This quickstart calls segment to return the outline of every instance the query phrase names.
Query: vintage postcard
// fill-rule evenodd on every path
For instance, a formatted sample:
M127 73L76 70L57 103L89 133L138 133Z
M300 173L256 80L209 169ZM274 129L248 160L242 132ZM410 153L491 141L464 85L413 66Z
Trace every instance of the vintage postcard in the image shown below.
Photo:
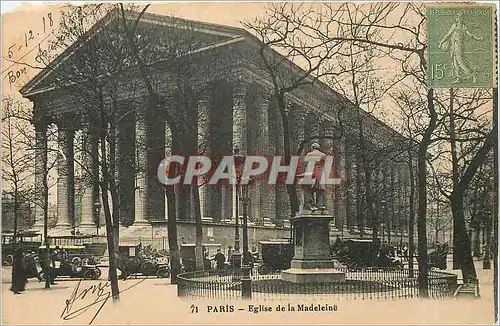
M14 2L2 2L2 221L2 324L495 324L498 317L498 110L497 69L498 5L493 2L442 3L422 2Z

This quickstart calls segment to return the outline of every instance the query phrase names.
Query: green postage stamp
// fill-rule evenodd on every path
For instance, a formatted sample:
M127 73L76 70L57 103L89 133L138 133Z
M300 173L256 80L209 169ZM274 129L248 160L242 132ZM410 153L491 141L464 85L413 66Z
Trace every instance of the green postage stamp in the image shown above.
M428 86L435 88L490 88L494 86L495 72L494 68L496 63L494 22L495 16L495 6L485 4L463 3L442 3L444 4L428 5L427 10L428 28L427 32L428 50Z

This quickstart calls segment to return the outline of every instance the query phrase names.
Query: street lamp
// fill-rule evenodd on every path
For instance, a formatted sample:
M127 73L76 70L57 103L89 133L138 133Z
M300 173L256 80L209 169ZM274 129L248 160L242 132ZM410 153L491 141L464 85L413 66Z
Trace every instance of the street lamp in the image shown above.
M239 223L239 200L240 196L239 191L239 184L241 180L241 173L244 160L243 156L239 154L239 149L237 146L234 150L235 174L236 182L232 185L236 188L235 195L236 193L235 213L235 238L234 251L232 255L232 260L231 264L235 270L241 268L241 257L240 246Z
M239 154L239 148L234 148L234 159L236 180L236 195L237 199L236 210L235 248L233 255L233 262L235 262L235 267L241 267L242 273L241 283L242 285L242 298L247 299L251 299L251 284L250 271L251 255L248 249L248 204L250 200L250 188L252 183L252 179L243 179L242 173L245 160L245 156ZM239 252L239 220L238 199L242 201L243 215L243 249L242 260L240 260L241 255Z
M96 229L97 235L99 234L100 222L100 215L101 203L97 199L94 203L94 209L96 225Z
M251 297L250 261L250 253L248 249L248 204L250 200L250 194L251 180L246 180L246 182L239 184L240 197L242 202L243 210L243 245L242 280L241 278L242 286L242 297L245 299L250 299Z

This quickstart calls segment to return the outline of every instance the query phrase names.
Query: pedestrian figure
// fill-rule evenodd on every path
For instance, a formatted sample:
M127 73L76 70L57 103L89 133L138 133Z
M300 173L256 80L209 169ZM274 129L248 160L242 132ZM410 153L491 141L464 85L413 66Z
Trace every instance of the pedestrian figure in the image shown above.
M219 271L220 270L224 269L224 266L226 259L224 255L221 251L221 249L217 249L217 253L214 258L214 259L216 263L216 267Z
M204 269L206 270L210 270L211 268L211 262L208 256L208 252L205 251L204 254Z
M232 262L231 261L233 253L233 251L232 246L228 246L228 258L227 256L228 262Z
M56 261L60 260L59 259L59 246L56 246L50 257L51 261L52 268L55 268L60 266L56 266Z
M21 248L17 248L14 253L13 257L12 278L12 284L10 290L15 294L19 294L25 290L27 280L25 271L24 262L23 252Z
M24 258L24 262L26 275L26 279L36 277L41 283L43 280L40 276L38 271L36 262L35 257L35 253L33 252L27 252L25 257Z

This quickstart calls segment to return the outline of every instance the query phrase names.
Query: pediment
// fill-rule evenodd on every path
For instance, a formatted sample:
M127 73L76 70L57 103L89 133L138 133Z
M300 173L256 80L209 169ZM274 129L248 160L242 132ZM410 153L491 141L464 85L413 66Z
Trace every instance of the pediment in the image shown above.
M131 67L136 63L130 50L123 27L123 20L117 11L112 11L103 18L85 33L69 46L49 63L47 68L43 70L25 85L20 91L22 95L28 97L34 94L76 83L103 75L111 75ZM141 57L147 65L177 57L183 54L189 53L208 46L213 45L246 35L248 33L243 29L183 19L169 16L146 13L141 18L136 29L137 41ZM138 16L138 12L127 12L126 18L129 26L133 25Z

